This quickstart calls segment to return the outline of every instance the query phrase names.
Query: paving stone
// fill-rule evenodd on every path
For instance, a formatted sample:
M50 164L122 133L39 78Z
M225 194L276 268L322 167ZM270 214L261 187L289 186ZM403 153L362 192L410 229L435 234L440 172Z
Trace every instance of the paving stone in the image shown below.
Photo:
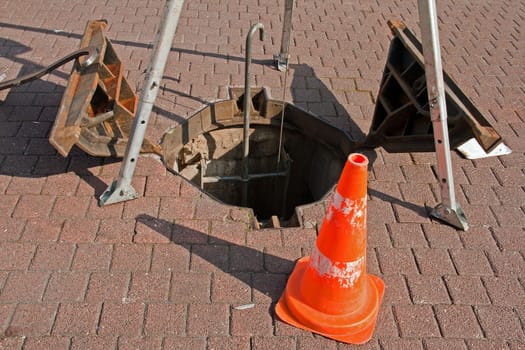
M385 283L385 285L389 287L385 289L385 293L383 301L386 304L393 304L397 305L402 304L412 304L407 285L405 281L405 277L397 274L392 275L386 275L381 277Z
M45 195L31 195L29 194L20 196L20 199L13 213L13 217L34 218L44 218L48 216L55 200L55 196Z
M283 240L289 241L289 245L296 246L301 244L301 241L305 241L303 235L295 233L294 229L284 229L282 233L280 229L265 229L263 230L248 230L246 234L246 240L247 246L252 247L257 249L261 249L265 247L274 246L278 247L283 245Z
M493 230L495 239L496 239L499 247L506 250L518 250L522 251L525 250L525 230L517 228L494 228Z
M162 337L119 337L118 342L118 349L125 350L133 350L146 349L157 350L161 349Z
M202 350L206 349L206 338L201 336L189 337L177 337L169 336L164 338L163 346L162 349L165 350L171 349L176 350L193 349L198 350Z
M380 339L381 349L390 350L399 350L403 349L414 350L419 350L423 349L422 341L418 339L388 338L386 339Z
M440 331L431 307L426 305L396 305L394 308L394 314L397 320L401 336L404 337L413 337L416 335L422 337L436 337L440 336Z
M137 220L134 230L133 242L138 243L170 243L171 241L172 229L173 225L166 221L153 218Z
M264 250L264 269L269 272L276 273L291 273L295 265L296 260L301 257L301 250L297 247L269 247Z
M525 213L520 207L502 206L497 207L493 206L491 208L494 214L499 225L503 227L509 226L524 227L525 225Z
M148 244L116 244L114 248L111 266L112 271L149 271L151 263L152 251L152 245Z
M501 276L508 275L521 275L525 271L525 267L524 258L520 253L516 251L509 250L507 251L498 252L496 251L491 251L487 253L490 261L497 275Z
M115 349L117 342L117 336L96 336L81 336L73 337L71 341L71 349L74 350L90 349L97 350Z
M461 248L463 247L460 239L460 235L455 229L445 225L439 224L425 224L422 226L424 231L431 248Z
M186 197L182 198L174 197L161 197L159 208L159 218L162 218L170 220L177 219L191 219L194 217L195 207L195 199Z
M73 244L65 243L40 243L38 246L31 263L30 270L68 270L70 266L75 250L75 246Z
M159 197L142 197L129 201L125 202L122 217L124 219L134 219L140 215L148 215L153 217L157 217L159 211L160 199Z
M417 224L409 223L404 223L402 224L391 224L390 227L391 234L394 247L398 248L423 247L428 247L428 243L422 230L421 225Z
M212 302L222 302L236 304L247 304L251 302L251 277L250 273L245 273L241 272L239 273L233 273L229 274L221 273L214 273L211 286L211 298Z
M270 310L271 306L270 304L255 304L254 308L242 309L237 309L233 308L231 311L232 316L231 321L231 333L235 336L269 336L273 334L272 318L269 312L263 312L263 310Z
M147 273L135 272L132 275L131 283L127 298L129 302L154 302L167 301L170 284L171 276L170 272L151 272Z
M0 295L0 302L16 302L20 303L25 302L29 303L33 302L37 302L41 300L44 289L49 277L49 272L19 272L10 272L10 273ZM27 287L31 285L31 289Z
M450 299L447 290L440 276L422 276L415 275L411 276L407 276L407 281L411 296L414 304L450 304Z
M445 348L449 350L467 350L467 347L463 339L456 339L434 338L427 338L429 339L424 339L424 343L425 349L430 350L437 350Z
M127 295L129 283L131 277L129 273L92 272L90 278L85 299L90 302L117 301L121 301Z
M483 333L472 308L472 307L464 305L436 305L435 310L436 316L440 325L441 330L445 338L483 338Z
M516 278L512 277L508 277L484 277L483 282L487 290L489 297L494 305L508 306L511 307L515 305L520 305L525 298L525 291Z
M471 227L467 232L469 233L463 232L459 233L459 235L464 244L467 249L476 249L489 251L498 249L497 243L494 239L491 232L488 228L480 227Z
M57 174L50 176L48 176L42 190L42 194L53 195L71 196L75 195L76 191L79 186L80 178L75 174L65 173L67 174Z
M180 192L181 179L180 176L172 175L168 173L166 176L149 176L147 179L145 196L164 197L169 197L171 198L179 196Z
M31 194L36 195L40 194L44 185L46 178L35 178L37 179L26 177L18 177L14 176L11 180L4 194L13 195L18 195Z
M82 301L86 292L87 284L89 275L83 272L79 273L73 272L54 272L51 276L48 282L43 299L45 302Z
M203 244L208 242L208 234L209 222L205 221L177 220L174 225L173 230L172 238L173 242L178 243L199 244Z
M145 304L139 303L134 303L124 304L117 302L105 302L102 309L102 313L100 319L100 326L98 334L103 335L118 335L137 336L141 334L143 325Z
M211 275L208 273L197 273L193 272L191 273L173 272L172 283L169 301L177 303L210 303L211 279Z
M135 226L135 220L108 219L104 219L100 221L100 225L95 239L96 242L107 243L131 243L133 238Z
M14 210L19 200L20 196L18 195L2 195L2 201L0 201L0 215L7 217L10 217Z
M230 267L231 271L249 271L258 272L263 270L264 266L263 253L257 250L246 247L240 246L230 246Z
M396 249L378 248L378 259L380 264L381 270L385 274L417 274L418 272L415 260L411 250L398 248Z
M452 298L453 304L481 305L490 304L490 300L480 277L474 276L445 276L445 281L449 292Z
M69 337L43 336L45 337L30 337L25 340L24 345L24 349L49 349L64 350L68 350L70 346L70 341Z
M16 336L18 337L4 337L0 339L0 346L2 349L11 350L16 350L21 349L22 345L25 341L25 337L20 337Z
M244 223L238 222L228 222L212 221L211 226L210 243L215 244L231 244L246 245L246 235L247 227Z
M518 318L512 309L513 308L498 306L478 306L476 309L479 320L487 339L504 339L508 340L513 339L524 341L524 334Z
M463 250L451 250L451 255L459 274L462 275L493 275L493 272L488 260L484 253L476 250L465 249Z
M500 350L508 350L509 348L505 340L500 340L480 339L467 339L466 342L468 349L477 350L489 349Z
M297 349L297 344L295 339L290 337L262 337L260 336L252 338L252 348L250 349L257 350L276 350L280 349L285 350L290 350Z
M153 253L151 267L151 271L165 271L186 272L189 270L190 256L190 247L173 244L157 244L153 246Z
M81 197L61 196L57 196L53 209L51 213L51 217L59 219L62 218L64 219L69 218L81 218L85 217L90 201L90 197Z
M186 330L187 306L182 304L166 304L161 303L157 304L149 304L147 308L146 320L145 321L144 333L149 336L184 335Z
M109 244L93 244L83 243L78 245L70 268L73 270L95 271L100 270L108 270L110 265L113 250L113 246Z
M57 240L61 230L63 222L61 220L49 219L42 219L36 218L28 220L24 229L22 236L22 241L35 242L40 242L55 241Z
M31 336L48 335L52 326L56 312L57 306L52 304L18 304L11 321L5 332L6 336L15 336L20 335Z
M208 337L207 345L208 349L212 350L227 349L250 350L251 348L250 341L250 337Z
M95 335L101 309L101 305L97 303L92 304L84 303L60 303L52 332L53 335L75 335L79 336L86 335Z
M29 266L34 255L36 251L36 245L31 243L0 242L0 250L4 253L0 255L0 270L26 270Z
M79 218L81 219L65 219L59 238L60 242L82 243L93 242L94 240L100 224L98 220Z
M379 339L383 338L394 337L398 337L399 333L396 320L395 319L392 311L392 307L383 303L380 307L378 314L376 326L372 336Z
M229 246L219 245L193 245L191 249L191 254L190 271L195 272L212 272L218 269L224 271L228 271L229 250Z
M229 334L229 322L230 316L229 305L225 304L201 304L193 303L189 305L187 329L188 335L193 336L197 335L202 336L206 335L211 336L218 336L220 335L225 336Z

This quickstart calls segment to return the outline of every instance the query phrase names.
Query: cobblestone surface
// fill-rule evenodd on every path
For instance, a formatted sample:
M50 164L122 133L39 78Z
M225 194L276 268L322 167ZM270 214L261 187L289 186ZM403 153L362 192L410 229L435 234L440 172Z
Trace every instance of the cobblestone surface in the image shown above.
M46 141L71 69L71 63L35 82L0 92L0 349L351 349L355 348L287 326L276 319L272 308L282 292L295 259L308 254L315 241L315 228L248 231L246 213L211 201L151 157L140 157L133 184L143 198L99 209L96 199L119 171L119 160L91 158L77 149L64 159ZM423 207L439 201L434 154L389 154L382 149L366 153L370 155L368 270L383 277L387 286L374 338L360 349L521 349L525 347L525 82L525 2L521 0L446 0L438 2L444 68L505 139L514 152L509 156L471 161L453 155L457 195L473 228L465 234L429 220ZM293 19L290 73L284 88L284 75L271 67L271 56L279 51L284 1L193 0L185 2L159 96L146 135L158 140L166 129L181 122L208 101L226 97L226 87L243 85L244 40L250 24L261 21L268 32L264 42L254 44L254 84L268 87L273 97L280 100L284 89L287 99L359 137L368 132L391 35L385 20L402 19L419 36L416 1L297 1ZM135 89L141 87L164 0L69 1L4 0L0 2L0 75L8 79L33 71L76 49L88 19L108 19L108 33ZM315 222L323 207L306 212ZM254 308L239 310L234 307L252 303Z

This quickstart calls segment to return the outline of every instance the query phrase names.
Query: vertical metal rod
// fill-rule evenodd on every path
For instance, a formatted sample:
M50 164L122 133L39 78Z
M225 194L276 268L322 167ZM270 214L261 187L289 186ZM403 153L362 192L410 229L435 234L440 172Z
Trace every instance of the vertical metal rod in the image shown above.
M260 40L264 41L264 26L260 23L255 23L250 29L246 37L245 60L245 80L244 103L244 111L243 146L242 169L242 176L243 180L242 187L242 206L247 206L248 179L249 171L249 140L251 96L250 87L250 80L251 50L253 36L257 30L259 30Z
M122 164L120 170L118 179L113 181L106 191L101 195L99 203L102 206L132 199L139 197L131 185L131 181L135 170L136 164L143 141L150 115L160 86L160 82L162 78L184 2L184 0L168 0L165 6L164 12L161 24L158 32L156 38L152 56L146 74L145 83L141 92L136 116L133 123L129 139Z
M283 28L282 33L280 53L275 55L274 56L276 67L279 71L285 71L288 69L289 51L290 42L291 36L291 28L294 0L285 0L285 6L283 18Z
M438 25L437 10L435 0L418 0L419 12L425 68L430 115L432 120L441 195L441 202L433 211L431 215L451 225L463 230L468 230L468 224L461 208L456 201L449 140L447 117L446 99L441 58Z

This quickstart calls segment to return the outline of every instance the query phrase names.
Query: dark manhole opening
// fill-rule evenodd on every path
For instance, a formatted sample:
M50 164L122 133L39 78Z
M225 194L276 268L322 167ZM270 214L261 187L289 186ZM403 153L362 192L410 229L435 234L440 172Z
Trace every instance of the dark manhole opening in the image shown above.
M252 92L252 109L249 136L249 154L247 165L243 161L243 125L239 101L243 96L236 96L231 100L217 102L189 118L186 123L171 130L167 133L163 142L165 152L164 157L167 167L173 169L214 198L230 205L251 208L255 219L254 226L259 228L301 226L303 221L301 208L323 200L338 180L346 158L347 150L352 144L347 134L303 110L290 104L269 100L264 90ZM283 136L280 143L280 118L283 105L285 109L285 120Z

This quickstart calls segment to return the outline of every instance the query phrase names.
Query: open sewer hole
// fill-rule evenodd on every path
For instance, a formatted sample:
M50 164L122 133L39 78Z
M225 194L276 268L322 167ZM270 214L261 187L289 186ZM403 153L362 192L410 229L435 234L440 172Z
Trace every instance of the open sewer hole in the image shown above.
M302 208L323 200L338 180L346 159L351 142L347 134L303 110L290 104L284 104L286 118L280 152L280 161L278 163L280 126L280 119L283 103L270 100L264 90L252 91L251 121L249 133L249 155L247 162L243 162L243 121L241 108L243 95L233 93L233 99L215 103L198 112L182 124L170 130L165 136L163 144L166 165L216 199L226 204L253 209L255 228L302 226Z

